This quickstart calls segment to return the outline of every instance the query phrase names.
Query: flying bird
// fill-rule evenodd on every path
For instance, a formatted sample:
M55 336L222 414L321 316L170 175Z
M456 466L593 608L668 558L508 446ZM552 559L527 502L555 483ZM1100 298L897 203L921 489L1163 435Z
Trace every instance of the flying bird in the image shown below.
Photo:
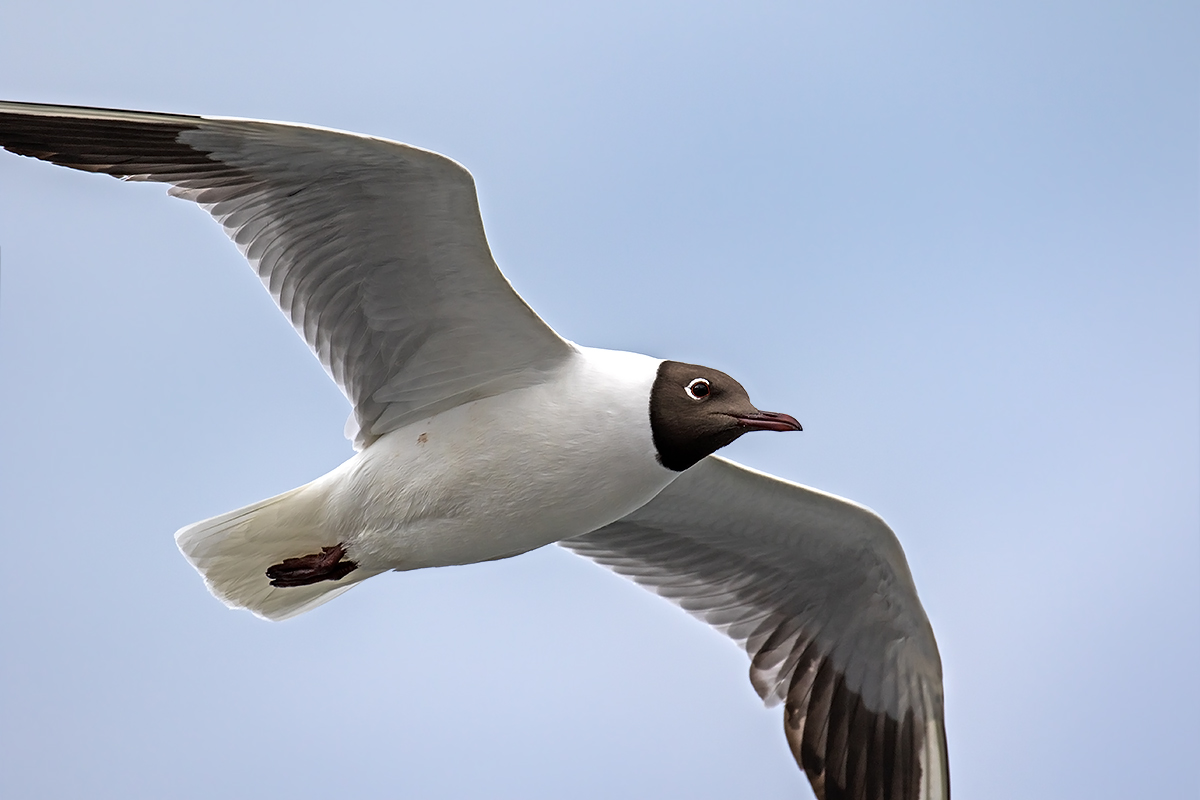
M170 184L169 194L193 201L219 221L353 407L346 429L357 453L339 467L299 488L181 529L177 545L219 600L274 621L309 611L377 573L505 559L555 542L664 596L742 645L750 657L749 680L767 704L783 704L783 728L792 752L820 800L946 800L949 790L941 665L933 633L896 536L876 514L858 504L738 465L713 454L749 431L801 431L793 416L756 409L739 381L710 367L575 345L549 328L509 285L489 252L471 173L445 156L397 142L317 127L252 120L0 102L0 147L84 172Z

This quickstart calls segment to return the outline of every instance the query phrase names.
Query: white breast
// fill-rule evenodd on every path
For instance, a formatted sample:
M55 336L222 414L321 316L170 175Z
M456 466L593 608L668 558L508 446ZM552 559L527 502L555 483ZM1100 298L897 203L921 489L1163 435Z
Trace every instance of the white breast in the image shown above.
M510 556L595 529L616 520L649 501L678 475L658 464L649 420L649 396L660 361L627 352L580 348L551 381L469 403L389 433L311 487L323 495L324 528L337 530L351 557L366 569L407 569L469 563Z

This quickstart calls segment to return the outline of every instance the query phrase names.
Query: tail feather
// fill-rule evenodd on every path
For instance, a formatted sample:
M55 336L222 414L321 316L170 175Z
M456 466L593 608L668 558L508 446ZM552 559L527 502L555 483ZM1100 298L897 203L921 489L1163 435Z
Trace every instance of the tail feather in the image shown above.
M317 503L305 496L306 486L186 527L176 533L177 545L190 563L199 571L212 594L230 607L247 609L259 617L278 621L298 615L332 599L375 573L357 569L340 578L301 586L272 586L266 570L276 564L339 544L333 534L323 529Z

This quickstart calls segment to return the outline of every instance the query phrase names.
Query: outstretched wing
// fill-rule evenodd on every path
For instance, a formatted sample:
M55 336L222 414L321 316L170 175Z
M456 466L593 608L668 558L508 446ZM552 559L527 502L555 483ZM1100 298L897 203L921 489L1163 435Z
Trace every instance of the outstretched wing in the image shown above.
M385 432L462 403L536 383L572 352L572 346L556 334L521 300L494 263L484 234L473 179L464 167L438 154L387 140L313 127L271 122L0 102L0 145L11 151L77 169L133 180L171 183L171 194L197 202L219 221L352 404L355 445L361 448Z
M750 681L768 704L784 703L784 730L793 753L821 800L949 800L949 786L940 659L932 630L920 603L903 553L894 534L876 514L854 503L710 456L684 473L651 502L616 523L560 544L650 588L743 644L751 659Z

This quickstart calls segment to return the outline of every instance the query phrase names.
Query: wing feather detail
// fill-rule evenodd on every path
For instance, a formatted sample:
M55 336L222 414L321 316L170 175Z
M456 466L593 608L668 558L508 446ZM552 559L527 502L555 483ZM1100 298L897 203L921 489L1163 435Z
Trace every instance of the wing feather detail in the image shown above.
M352 403L354 440L359 449L386 432L458 404L537 383L574 351L520 299L495 265L482 226L473 178L462 166L440 155L391 141L313 127L258 121L0 102L0 147L75 169L131 180L170 183L170 194L197 203L221 223L283 311Z
M682 475L654 500L616 523L560 544L662 595L741 644L750 656L750 683L769 706L782 702L785 737L819 800L949 800L940 659L933 633L916 593L904 555L891 529L874 513L849 501L780 480L711 455Z

